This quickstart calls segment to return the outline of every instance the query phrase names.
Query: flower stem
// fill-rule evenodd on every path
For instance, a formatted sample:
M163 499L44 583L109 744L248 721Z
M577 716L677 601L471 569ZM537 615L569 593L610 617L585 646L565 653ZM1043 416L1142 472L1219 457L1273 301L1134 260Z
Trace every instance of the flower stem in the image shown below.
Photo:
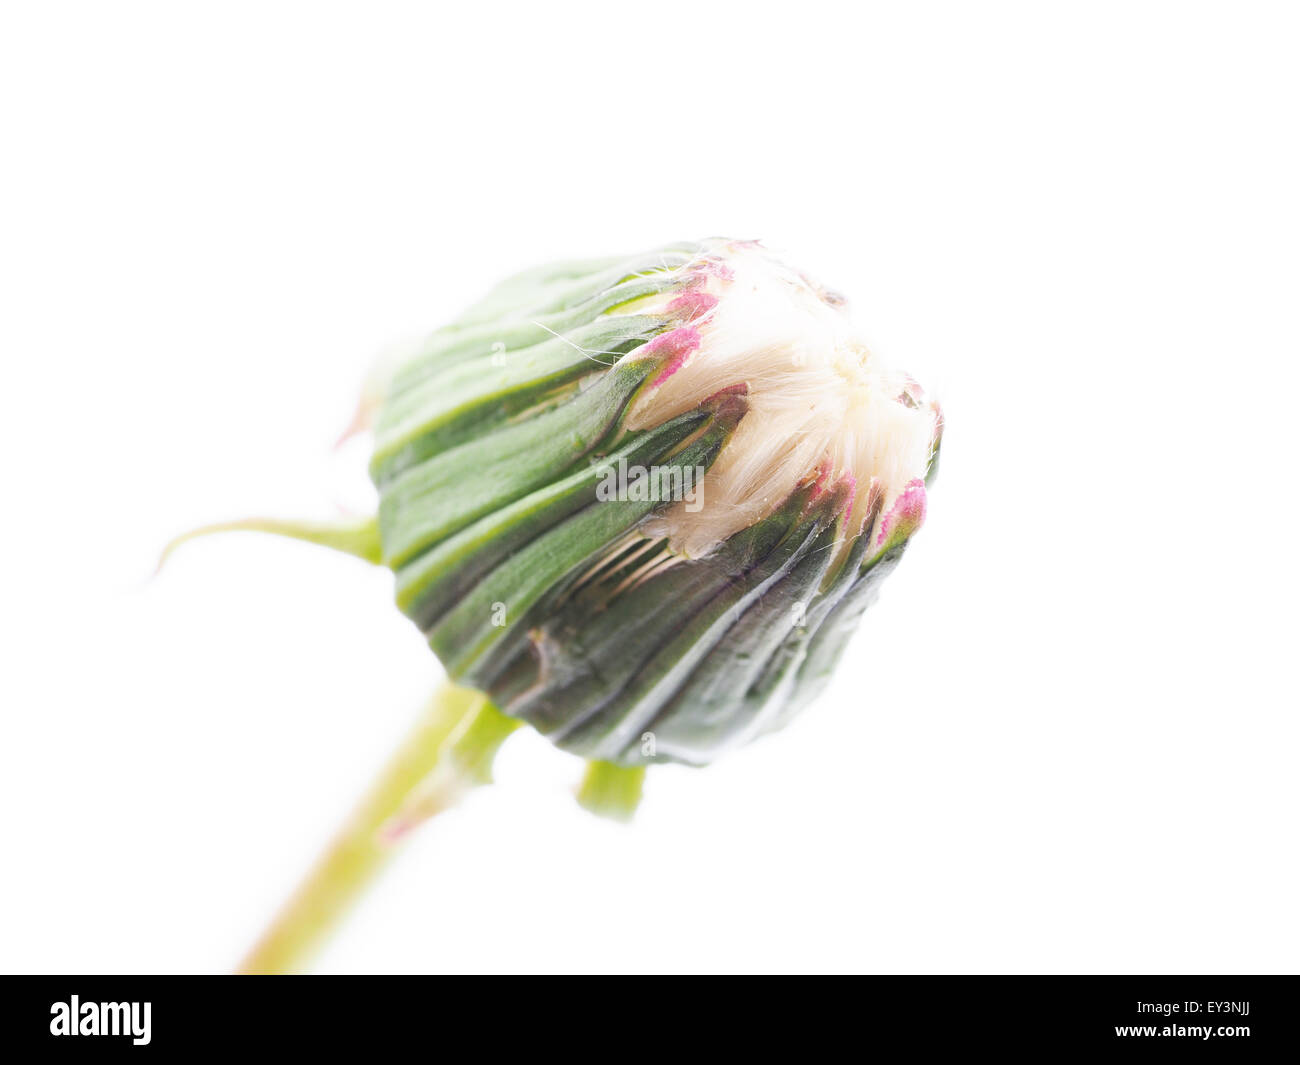
M621 821L630 821L641 799L645 767L622 767L606 761L594 760L588 762L586 772L577 794L578 801L583 807L600 816Z
M503 740L520 724L500 713L482 693L445 684L434 696L419 723L378 778L364 800L240 966L241 973L280 974L300 971L414 826L450 806L469 788L490 782L491 764Z

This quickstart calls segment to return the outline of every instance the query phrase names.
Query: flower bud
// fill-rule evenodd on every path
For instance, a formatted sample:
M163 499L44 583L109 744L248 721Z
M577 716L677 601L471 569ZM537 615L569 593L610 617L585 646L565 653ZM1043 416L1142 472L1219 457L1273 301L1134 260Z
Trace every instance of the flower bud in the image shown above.
M842 301L752 242L708 240L629 259L563 264L518 275L425 342L391 377L376 423L372 475L380 494L379 530L383 562L396 572L398 606L419 626L455 682L485 691L503 713L529 723L565 750L623 767L668 760L698 765L783 724L823 687L857 622L925 516L926 480L936 465L942 419L913 379L880 363L852 328Z

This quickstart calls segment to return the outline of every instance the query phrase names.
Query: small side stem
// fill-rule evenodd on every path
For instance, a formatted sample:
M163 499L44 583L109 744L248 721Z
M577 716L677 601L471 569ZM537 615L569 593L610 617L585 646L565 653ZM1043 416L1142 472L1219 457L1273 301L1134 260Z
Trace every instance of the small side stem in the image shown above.
M585 774L577 793L579 803L592 813L617 821L630 821L640 803L645 772L645 767L623 767L606 761L594 760L588 762Z
M174 552L182 545L192 540L214 534L241 531L262 532L313 543L357 557L376 565L382 562L382 548L377 516L372 515L367 517L340 521L305 521L269 518L253 518L205 525L177 536L164 547L156 566L155 576L160 573Z
M413 827L451 805L470 787L490 782L490 769L498 748L519 723L502 715L483 694L447 684L435 695L416 729L408 736L354 814L240 966L240 973L279 974L300 971Z

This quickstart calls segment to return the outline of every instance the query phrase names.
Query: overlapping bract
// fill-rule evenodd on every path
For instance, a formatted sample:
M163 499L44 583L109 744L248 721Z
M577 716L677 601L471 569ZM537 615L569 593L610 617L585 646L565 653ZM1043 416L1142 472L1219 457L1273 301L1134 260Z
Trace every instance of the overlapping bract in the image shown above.
M703 765L728 749L781 726L822 689L860 616L900 557L924 510L924 488L918 485L890 501L871 483L829 479L817 470L762 518L699 558L686 558L643 531L646 519L671 505L657 498L600 499L597 486L611 463L684 471L711 467L749 410L747 382L740 380L663 423L629 433L624 424L632 404L684 359L709 356L673 342L715 299L700 295L700 280L716 266L716 243L675 245L635 259L563 264L517 276L432 338L393 378L377 424L372 474L379 489L383 560L396 571L398 606L419 625L454 681L485 690L503 712L526 721L567 751L624 765L664 760ZM866 509L849 505L858 490L868 493Z

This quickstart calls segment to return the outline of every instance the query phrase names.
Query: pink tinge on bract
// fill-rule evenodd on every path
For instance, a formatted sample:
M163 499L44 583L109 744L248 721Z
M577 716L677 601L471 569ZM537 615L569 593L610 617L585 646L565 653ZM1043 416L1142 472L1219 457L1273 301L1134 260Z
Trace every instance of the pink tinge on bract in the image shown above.
M826 492L831 474L831 470L826 463L822 463L817 468L813 482L811 500L814 501L818 499Z
M924 481L918 478L912 480L905 486L881 521L876 543L877 547L900 542L910 537L923 523L926 511L926 494Z
M648 522L654 535L669 539L672 551L689 558L702 558L737 532L760 521L801 487L824 515L843 506L839 551L862 537L862 550L873 549L887 510L893 510L880 542L886 544L919 524L924 499L906 488L913 479L926 477L931 466L934 412L912 379L873 355L843 309L843 300L751 242L719 239L710 240L663 302L652 305L675 327L693 327L701 338L675 330L654 342L649 354L659 356L647 387L635 399L626 423L632 432L658 425L698 406L709 394L731 382L746 381L752 390L745 417L722 447L708 475L709 503L690 512L683 505L667 508ZM848 473L856 477L856 485L842 480Z
M857 492L857 480L856 476L850 473L845 473L840 480L840 484L846 485L846 490L845 501L841 509L847 520L847 516L851 514L856 500Z
M673 375L685 362L690 355L700 347L701 339L699 332L691 326L684 326L660 335L649 342L642 353L644 357L666 359L663 367L651 383L651 387L656 387Z
M685 322L690 323L699 319L711 312L718 304L718 297L703 291L689 291L671 300L666 309L669 314Z
M721 281L733 281L735 276L734 270L721 259L714 257L709 257L690 268L691 272L702 278L715 278Z
M857 479L854 474L846 472L832 483L831 479L832 471L826 463L822 463L817 469L812 484L811 502L815 502L828 493L838 493L843 497L838 506L838 512L846 515L851 514L857 491Z

